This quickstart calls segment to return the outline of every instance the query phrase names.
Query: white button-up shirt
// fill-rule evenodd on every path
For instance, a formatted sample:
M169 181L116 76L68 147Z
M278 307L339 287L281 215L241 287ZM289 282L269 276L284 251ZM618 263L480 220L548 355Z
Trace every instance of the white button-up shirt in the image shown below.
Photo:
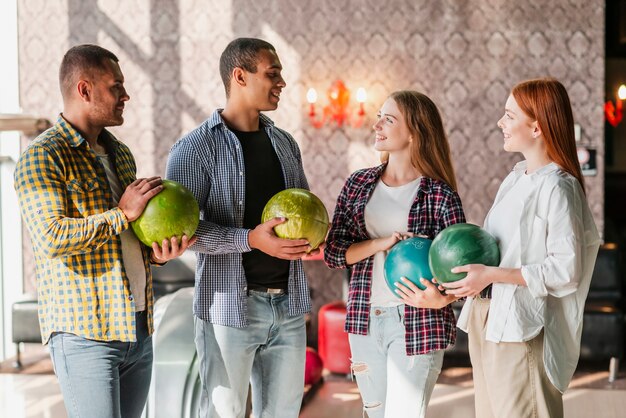
M579 356L584 306L600 243L599 235L582 189L576 178L551 163L535 172L532 177L533 187L523 204L518 231L505 253L501 255L500 267L511 268L520 268L528 287L512 284L494 283L486 334L487 340L495 343L528 341L544 330L544 363L547 374L554 386L562 392L567 388L577 365ZM497 194L494 207L526 171L526 161L519 162L503 182ZM473 299L468 297L458 321L458 327L466 332ZM484 228L490 232L490 212L486 218Z

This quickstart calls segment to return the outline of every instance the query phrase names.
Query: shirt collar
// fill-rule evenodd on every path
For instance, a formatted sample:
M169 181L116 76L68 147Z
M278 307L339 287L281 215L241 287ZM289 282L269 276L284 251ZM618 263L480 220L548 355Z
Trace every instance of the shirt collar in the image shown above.
M425 176L422 176L419 183L418 190L422 191L426 194L430 194L432 190L431 189L431 185L433 181L434 180Z
M86 141L84 137L77 131L74 128L63 116L61 113L58 117L56 125L63 135L65 139L69 142L70 146L74 147L78 147L82 145Z
M207 120L208 128L211 129L221 124L225 127L227 127L221 115L223 108L217 108L211 115ZM264 114L260 113L260 124L266 127L270 126L273 127L275 123L271 119Z
M533 177L543 176L553 172L559 170L559 166L555 163L551 162L532 173L528 176ZM514 166L513 170L518 178L526 173L527 166L527 162L528 161L524 160L519 162Z
M56 126L62 133L64 138L67 140L71 147L79 147L84 143L88 141L64 118L62 114L59 114L57 121ZM112 134L104 128L98 137L107 152L115 152L117 149L117 145Z

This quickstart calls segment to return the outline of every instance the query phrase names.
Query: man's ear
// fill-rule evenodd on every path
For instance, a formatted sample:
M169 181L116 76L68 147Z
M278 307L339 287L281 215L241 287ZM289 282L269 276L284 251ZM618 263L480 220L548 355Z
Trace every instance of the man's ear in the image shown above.
M235 67L232 74L231 81L236 83L240 86L242 87L246 86L246 78L247 74L246 73L243 69L239 67Z
M80 79L76 85L76 90L79 98L83 101L89 102L93 98L91 97L92 91L92 86L91 84L88 80Z

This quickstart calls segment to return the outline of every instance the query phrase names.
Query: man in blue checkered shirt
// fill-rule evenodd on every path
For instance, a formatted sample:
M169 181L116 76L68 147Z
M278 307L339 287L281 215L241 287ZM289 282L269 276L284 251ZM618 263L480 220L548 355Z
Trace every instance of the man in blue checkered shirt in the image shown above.
M220 72L226 91L226 107L217 110L197 128L179 140L171 149L167 169L167 178L180 182L194 193L200 206L201 218L195 245L191 247L198 255L194 301L195 339L200 362L200 375L203 387L200 409L200 417L242 417L245 410L249 381L251 385L254 416L297 417L303 392L306 336L304 314L310 310L311 304L301 258L310 247L308 241L279 239L272 228L286 220L277 218L261 224L261 214L265 204L276 193L287 188L308 188L298 145L290 134L278 128L262 112L276 109L286 83L281 75L282 67L274 47L261 39L239 38L228 44L220 59Z

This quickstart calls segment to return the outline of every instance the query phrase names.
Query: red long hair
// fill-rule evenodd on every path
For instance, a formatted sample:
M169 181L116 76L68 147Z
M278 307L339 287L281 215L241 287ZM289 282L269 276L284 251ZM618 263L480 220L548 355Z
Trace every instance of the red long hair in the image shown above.
M584 191L585 187L581 169L578 159L575 141L573 114L568 94L564 86L557 80L553 78L542 78L525 81L516 85L511 93L523 112L538 123L544 137L547 150L548 158L577 179Z

